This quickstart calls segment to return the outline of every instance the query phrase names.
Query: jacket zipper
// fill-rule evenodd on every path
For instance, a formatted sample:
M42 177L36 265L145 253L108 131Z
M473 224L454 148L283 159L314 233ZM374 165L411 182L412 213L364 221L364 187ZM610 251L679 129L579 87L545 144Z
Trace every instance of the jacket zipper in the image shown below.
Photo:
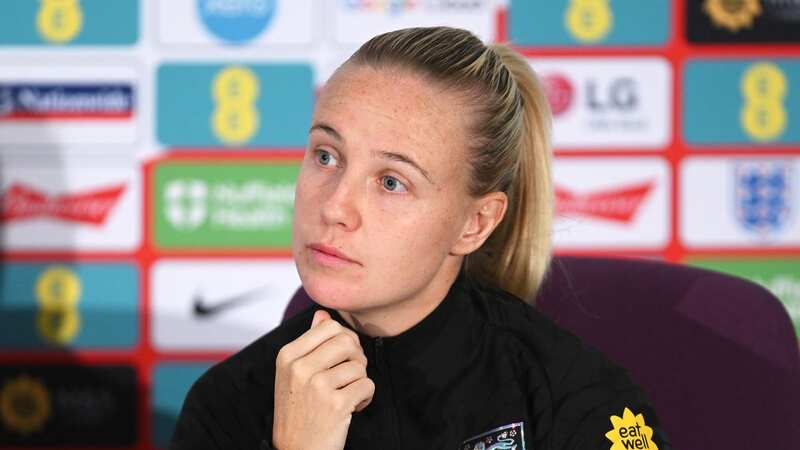
M400 439L398 421L396 408L394 400L394 394L387 362L384 354L383 341L382 337L376 337L374 342L375 356L379 372L386 383L388 387L387 391L388 395L387 404L389 405L388 409L388 420L394 448L400 449Z

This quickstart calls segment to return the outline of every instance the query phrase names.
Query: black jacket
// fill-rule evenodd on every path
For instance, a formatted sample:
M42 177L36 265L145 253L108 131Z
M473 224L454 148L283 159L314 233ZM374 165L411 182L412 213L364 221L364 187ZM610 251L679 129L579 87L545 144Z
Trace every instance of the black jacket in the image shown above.
M358 334L368 360L367 374L377 386L371 404L361 412L353 414L345 449L436 449L469 450L510 449L525 450L588 449L671 449L645 394L631 382L626 372L512 294L459 277L441 304L419 323L396 337L374 338ZM279 349L309 329L315 307L304 311L205 373L192 387L184 403L170 448L175 449L271 449L275 359ZM326 308L338 322L348 326L337 312Z

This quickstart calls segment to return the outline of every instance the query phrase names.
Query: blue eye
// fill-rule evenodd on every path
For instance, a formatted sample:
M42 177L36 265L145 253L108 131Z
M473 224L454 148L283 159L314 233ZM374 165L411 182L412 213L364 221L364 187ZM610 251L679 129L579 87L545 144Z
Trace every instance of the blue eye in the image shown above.
M396 178L391 176L383 176L381 178L382 186L387 190L393 192L407 192L405 185Z
M319 150L315 150L316 155L316 159L318 163L324 166L335 165L337 164L337 160L330 152L323 150L317 149Z

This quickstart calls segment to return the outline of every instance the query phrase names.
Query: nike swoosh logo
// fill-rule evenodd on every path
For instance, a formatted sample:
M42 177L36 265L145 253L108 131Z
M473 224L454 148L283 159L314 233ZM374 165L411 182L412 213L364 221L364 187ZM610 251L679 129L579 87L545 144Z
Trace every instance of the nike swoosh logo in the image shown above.
M195 317L204 319L212 317L226 310L264 298L269 286L263 286L258 288L236 295L216 300L215 302L211 303L201 294L195 294L193 301L193 312Z

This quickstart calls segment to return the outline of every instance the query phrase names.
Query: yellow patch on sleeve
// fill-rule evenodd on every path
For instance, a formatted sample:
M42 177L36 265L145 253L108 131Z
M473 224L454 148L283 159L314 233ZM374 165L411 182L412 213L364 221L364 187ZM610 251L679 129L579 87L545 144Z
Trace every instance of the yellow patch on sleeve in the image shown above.
M657 445L652 441L653 429L646 425L643 414L635 415L630 409L626 407L621 418L615 415L609 416L613 429L605 434L606 438L610 440L613 444L609 450L624 450L633 449L640 450L644 449L653 450L658 450Z

